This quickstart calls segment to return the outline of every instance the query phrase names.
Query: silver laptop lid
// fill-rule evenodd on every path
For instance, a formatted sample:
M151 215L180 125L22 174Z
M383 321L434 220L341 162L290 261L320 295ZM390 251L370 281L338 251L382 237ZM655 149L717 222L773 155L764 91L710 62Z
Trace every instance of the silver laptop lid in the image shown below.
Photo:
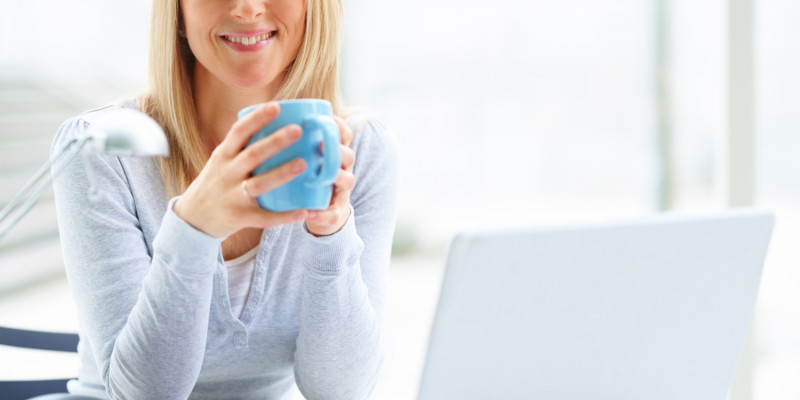
M710 214L696 215L668 214L628 222L459 235L452 241L420 390L420 399L724 399L731 383L755 302L774 217L768 212L753 210L733 210Z

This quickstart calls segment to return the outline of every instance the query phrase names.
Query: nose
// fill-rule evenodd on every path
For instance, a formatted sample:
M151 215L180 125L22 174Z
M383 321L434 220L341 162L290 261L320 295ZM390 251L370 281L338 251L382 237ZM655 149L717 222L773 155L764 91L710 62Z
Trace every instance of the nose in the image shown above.
M265 5L263 0L234 0L234 4L231 10L231 15L238 20L245 22L249 22L263 15L265 11Z

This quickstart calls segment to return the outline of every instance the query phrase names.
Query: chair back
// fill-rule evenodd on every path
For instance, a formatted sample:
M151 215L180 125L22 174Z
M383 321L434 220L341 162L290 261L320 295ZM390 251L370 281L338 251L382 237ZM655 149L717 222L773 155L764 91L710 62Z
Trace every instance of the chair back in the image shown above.
M67 352L77 352L78 335L74 333L64 333L37 331L4 327L0 326L0 345L30 349ZM32 380L0 380L0 392L3 400L24 400L35 396L53 393L66 393L66 382L75 377L66 377L58 379Z

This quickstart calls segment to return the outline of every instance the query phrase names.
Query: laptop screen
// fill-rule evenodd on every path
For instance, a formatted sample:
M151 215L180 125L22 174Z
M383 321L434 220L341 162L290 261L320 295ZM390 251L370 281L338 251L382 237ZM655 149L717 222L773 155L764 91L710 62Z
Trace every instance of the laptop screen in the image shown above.
M754 210L731 210L701 215L667 214L638 220L579 226L537 228L525 230L460 234L452 242L420 389L420 399L515 399L724 399L730 386L755 302L773 221L770 213Z

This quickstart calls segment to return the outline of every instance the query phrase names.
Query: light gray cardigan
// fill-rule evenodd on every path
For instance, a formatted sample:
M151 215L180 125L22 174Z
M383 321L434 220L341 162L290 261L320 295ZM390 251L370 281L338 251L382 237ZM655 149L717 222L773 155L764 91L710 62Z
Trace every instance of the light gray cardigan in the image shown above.
M302 222L263 231L250 293L239 319L231 313L227 288L227 272L222 260L221 241L191 227L172 212L156 159L94 155L87 158L103 196L94 202L87 198L89 183L81 159L70 164L54 183L61 238L68 280L77 306L80 328L80 378L68 385L70 393L125 399L280 399L286 397L294 381L307 399L359 399L368 397L377 380L383 357L383 316L387 271L396 214L398 160L393 140L375 119L356 116L347 120L354 132L356 186L352 193L353 213L341 231L325 238L309 235ZM94 118L114 107L134 107L132 101L88 112L63 123L54 141L53 149L84 133Z

